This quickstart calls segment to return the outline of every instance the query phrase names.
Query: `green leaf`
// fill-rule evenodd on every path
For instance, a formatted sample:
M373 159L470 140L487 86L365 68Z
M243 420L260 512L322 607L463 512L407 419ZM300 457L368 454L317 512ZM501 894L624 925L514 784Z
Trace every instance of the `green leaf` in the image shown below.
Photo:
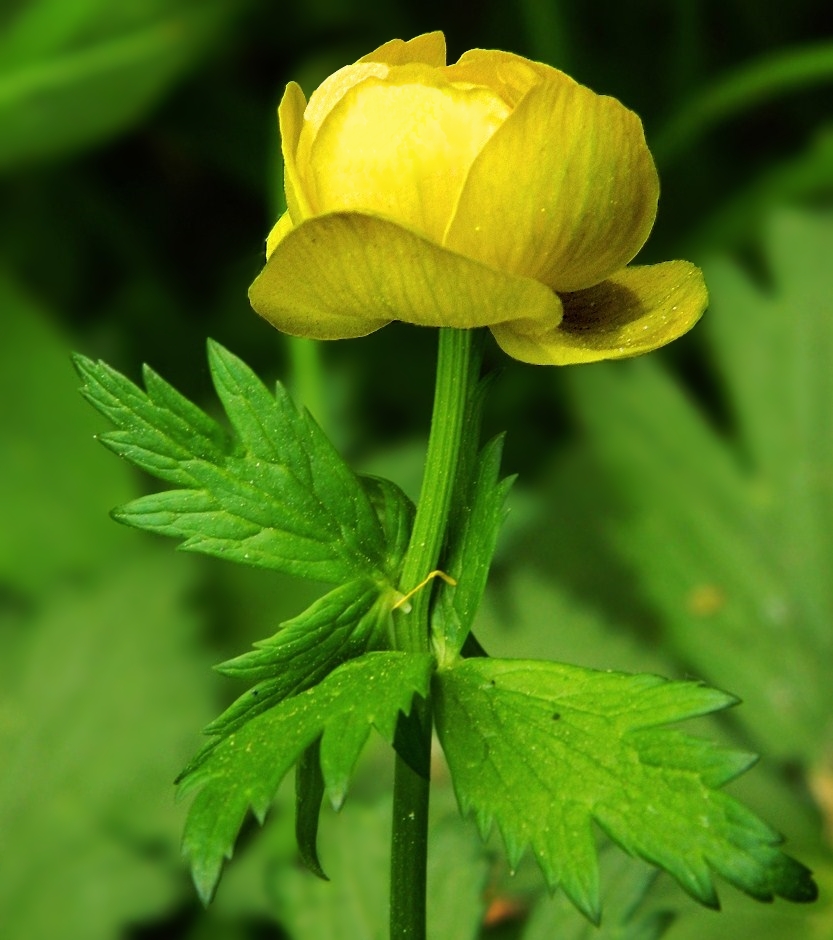
M780 836L720 788L743 772L755 759L749 754L728 750L663 726L723 709L735 701L732 697L694 682L671 682L655 676L608 673L541 661L470 659L437 674L434 697L438 729L462 811L472 810L484 835L495 821L503 836L511 865L516 865L529 845L551 888L558 886L587 917L597 923L600 915L597 855L593 822L626 851L668 871L698 901L713 908L719 905L711 874L716 873L759 900L770 900L776 895L796 901L814 900L817 890L808 870L779 850Z
M383 530L387 554L383 564L386 571L398 571L406 552L412 529L415 512L415 505L396 484L389 480L381 477L363 474L359 478L380 520Z
M159 478L183 487L135 500L113 513L120 522L185 540L183 548L317 580L342 583L358 578L373 578L383 583L395 577L400 558L385 541L384 528L362 483L339 456L310 415L298 412L280 383L273 397L245 364L214 342L208 343L212 378L235 432L230 435L147 367L144 371L146 393L106 365L76 355L75 364L84 382L82 394L119 429L101 436L102 442L116 453ZM389 485L383 489L385 511L391 514L398 505ZM397 530L397 546L404 542L399 531L404 522L385 520L384 525ZM380 486L371 487L377 498Z
M497 437L484 447L473 469L464 499L457 503L458 509L450 537L450 550L444 565L446 572L456 581L456 585L443 584L439 591L432 621L433 642L441 664L458 656L470 631L483 596L500 529L506 515L505 501L515 477L499 478L503 438Z
M414 694L426 696L435 661L430 655L373 652L345 663L312 689L287 699L252 720L227 737L208 744L179 775L180 794L198 791L190 808L184 834L183 852L191 861L195 883L202 899L208 902L216 886L224 858L230 857L235 839L249 807L261 823L283 777L317 739L321 739L320 761L327 795L335 807L342 804L356 760L373 726L389 742L393 741L398 715L409 711Z
M728 260L705 266L713 301L703 327L715 355L741 446L735 445L655 359L573 371L568 377L593 455L605 472L599 485L616 494L621 508L606 519L618 550L638 574L637 588L662 616L663 627L676 652L696 674L737 692L748 705L738 717L759 747L784 759L819 760L832 729L833 691L827 664L833 659L833 579L833 442L833 318L830 303L833 290L829 259L833 246L833 215L781 213L767 227L767 254L774 286L765 292Z
M295 784L295 835L301 861L308 870L323 881L329 880L322 867L319 858L317 844L319 817L325 790L325 784L320 762L320 740L316 740L304 752L296 765Z
M829 263L833 248L833 214L813 215L783 212L769 220L767 242L773 289L764 293L727 260L708 266L716 297L707 330L737 422L745 454L752 460L758 507L792 588L807 604L805 630L816 630L815 642L831 643L830 621L833 614L833 583L828 575L833 562L833 394L833 304L830 299L833 286Z
M0 33L0 171L40 158L70 151L95 143L137 121L185 71L206 48L234 12L234 5L224 0L150 0L141 4L112 4L104 0L32 0L19 6L19 11Z
M266 876L274 916L295 940L386 940L389 936L387 885L389 880L391 803L389 796L370 806L352 798L337 817L324 812L321 827L321 853L333 880L325 883L292 865L273 860ZM483 894L489 871L489 859L473 827L463 826L453 811L433 819L429 828L427 937L445 940L474 940L479 937L484 909ZM218 904L225 900L225 890Z
M187 558L174 567L161 551L139 551L82 582L64 585L14 628L0 615L4 666L0 692L0 752L4 766L0 781L0 824L4 850L0 858L0 921L3 939L112 940L140 921L170 917L188 898L177 873L182 814L170 798L170 782L194 741L193 729L205 721L213 706L208 660L198 647L199 625L193 616L194 566Z
M522 940L551 940L556 937L560 940L658 940L665 935L675 920L675 915L667 909L658 909L651 899L651 891L657 880L658 873L618 852L608 842L600 851L601 880L605 890L605 912L600 928L593 926L583 917L563 894L559 893L553 898L541 898L534 907L523 931Z
M395 593L380 595L378 586L369 581L354 581L337 588L318 600L305 612L282 625L280 630L270 639L258 642L255 649L215 667L224 675L258 683L208 726L206 733L225 736L284 699L304 691L319 682L345 661L371 651L388 647L390 612Z
M95 417L72 392L74 376L65 352L71 344L45 310L0 271L0 301L5 339L0 347L0 426L2 430L0 465L0 581L14 590L36 597L61 579L92 571L101 561L109 561L125 542L125 535L103 517L101 506L129 498L136 493L128 468L113 461L103 462L87 441L94 431Z

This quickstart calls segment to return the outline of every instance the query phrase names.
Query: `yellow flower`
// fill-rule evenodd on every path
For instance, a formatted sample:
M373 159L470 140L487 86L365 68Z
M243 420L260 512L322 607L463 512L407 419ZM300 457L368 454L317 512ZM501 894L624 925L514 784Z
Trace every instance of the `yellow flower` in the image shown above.
M435 31L406 42L394 40L329 77L306 101L298 84L289 83L279 109L288 209L267 238L267 265L249 290L252 307L279 329L298 336L333 339L363 336L395 320L429 326L490 327L500 347L517 359L536 364L565 364L636 355L659 347L686 332L705 310L707 295L700 270L685 261L626 267L648 237L656 214L658 179L639 118L613 98L597 95L554 68L502 51L471 50L446 67L444 34Z

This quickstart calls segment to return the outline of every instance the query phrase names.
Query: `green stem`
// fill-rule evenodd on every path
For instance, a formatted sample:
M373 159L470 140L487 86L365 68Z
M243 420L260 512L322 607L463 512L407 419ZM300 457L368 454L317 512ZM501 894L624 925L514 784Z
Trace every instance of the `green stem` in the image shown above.
M478 357L472 353L472 331L444 328L440 331L435 394L427 455L418 508L401 578L401 589L406 592L416 587L437 567L443 545L460 454L467 404L479 371ZM399 940L424 940L426 919L426 882L431 732L432 723L431 700L416 704L411 719L400 721L400 734L408 736L410 760L425 771L417 774L397 753L395 771L392 826L390 936ZM427 585L412 597L410 611L397 613L395 620L395 641L398 649L415 652L426 652L430 647L429 622L431 587Z
M437 565L444 539L459 458L467 403L476 377L472 365L472 331L444 327L440 332L434 403L425 466L417 510L408 550L405 557L400 583L401 590L408 592L420 584ZM398 615L394 628L397 649L421 652L429 649L428 609L431 592L428 585L413 596L409 613Z
M320 345L317 341L300 337L287 336L283 338L288 344L291 366L291 388L296 400L302 404L325 430L330 430L324 392L323 368L321 360Z

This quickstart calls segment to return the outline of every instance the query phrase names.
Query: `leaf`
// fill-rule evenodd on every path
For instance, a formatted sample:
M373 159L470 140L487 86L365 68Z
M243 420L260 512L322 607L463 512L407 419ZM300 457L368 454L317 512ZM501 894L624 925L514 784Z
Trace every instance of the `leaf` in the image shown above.
M94 144L137 121L189 67L215 37L234 11L234 5L223 0L151 0L140 5L114 5L102 0L32 0L21 5L18 13L0 34L0 171Z
M660 940L668 931L675 919L675 915L667 909L659 909L648 899L659 874L617 852L609 843L600 850L601 879L605 889L605 913L600 927L595 927L582 917L563 894L558 894L553 898L541 898L534 907L522 933L522 940L550 940L554 937L564 940Z
M833 381L829 367L833 352L833 288L828 257L833 247L833 216L783 213L770 222L767 244L775 287L765 293L732 263L719 260L706 267L713 303L703 325L714 350L740 440L739 446L713 425L704 412L656 361L625 362L612 369L576 370L568 377L592 453L604 471L602 485L616 493L621 509L607 520L620 553L639 575L637 586L660 614L673 648L695 673L736 691L748 705L737 718L763 749L784 759L819 760L832 726L833 696L827 665L833 658L833 584L829 576L833 555Z
M833 358L833 281L828 263L833 249L833 214L815 215L782 212L769 221L767 245L774 288L764 293L728 261L714 263L709 270L718 295L707 331L737 420L745 453L751 458L759 509L793 590L808 601L804 629L816 631L816 640L831 644L830 621L833 610L833 584L828 574L833 560L833 383L830 365Z
M272 864L269 869L269 895L274 905L274 916L295 940L387 940L389 935L387 885L389 880L391 803L389 797L370 805L352 799L336 819L328 812L322 817L322 853L333 880L325 883L294 866ZM433 819L429 827L427 937L445 940L474 940L478 935L483 912L483 891L488 873L488 860L476 833L455 815Z
M472 811L484 835L495 821L503 836L511 865L516 865L529 845L551 888L558 886L589 919L598 923L600 912L596 842L592 830L593 821L626 851L668 871L698 901L713 908L719 905L711 874L716 873L759 900L770 900L776 895L797 901L812 901L818 892L808 870L779 850L780 836L720 788L746 770L755 759L663 726L719 710L735 702L730 696L694 682L671 682L655 676L597 672L577 667L536 661L472 659L459 661L436 676L434 697L438 730L462 812Z
M378 586L369 581L355 581L339 587L318 600L305 612L282 625L280 630L270 639L258 642L255 649L215 667L224 675L256 682L255 686L237 700L205 729L208 734L225 736L250 720L283 700L306 690L324 678L342 663L370 651L386 648L389 644L389 614L395 594L380 595Z
M120 522L185 540L183 548L317 580L339 583L371 577L383 583L394 577L400 560L385 541L383 526L403 525L401 520L380 522L366 490L308 414L298 412L280 383L273 397L245 364L214 342L209 342L209 359L214 383L235 432L230 435L147 367L144 371L146 393L105 364L75 356L85 397L119 428L100 437L104 445L156 477L183 487L137 499L113 513ZM399 508L389 485L385 489L385 512Z
M231 857L233 844L249 806L261 823L283 777L317 739L321 739L320 759L326 793L335 807L342 804L353 768L373 726L392 743L399 714L409 712L414 694L426 697L434 662L431 655L373 652L343 664L316 686L271 708L221 740L209 743L189 764L179 777L181 795L198 791L189 811L183 842L183 853L190 859L198 892L205 902L209 901L219 878L223 859Z
M329 880L320 863L317 846L319 816L325 791L325 785L320 762L320 740L316 741L306 749L296 765L295 786L296 803L295 808L295 835L301 861L308 870L323 881Z
M415 512L414 504L397 485L390 480L375 476L364 474L359 478L380 520L384 533L384 540L387 547L387 555L383 563L385 570L392 571L398 570L407 549L412 529Z
M1 619L5 671L0 686L0 749L4 768L0 781L0 821L4 850L0 859L0 921L4 940L30 940L34 938L108 940L124 934L136 921L170 916L188 898L177 873L181 815L170 799L170 781L194 742L193 728L205 720L213 705L207 661L197 646L197 625L189 602L194 590L194 566L187 558L174 567L161 552L143 550L81 582L56 590L37 612L19 625L20 638L10 663L11 626Z
M271 866L267 874L270 900L274 906L274 916L294 940L386 940L388 933L388 909L385 884L389 876L390 801L386 799L370 806L351 800L336 820L326 816L322 821L322 854L332 875L332 881L323 882L295 866Z
M448 557L444 564L448 574L456 581L455 585L443 584L438 596L432 622L433 641L441 664L458 656L469 633L482 599L501 526L506 516L505 501L515 477L499 479L503 437L497 437L484 447L475 465L463 500L458 501L458 513L450 535L451 545Z
M127 468L112 461L107 465L85 441L94 432L94 415L72 394L73 374L65 353L70 343L47 313L9 277L0 272L0 300L5 338L0 348L0 424L2 428L0 506L0 582L14 590L35 597L63 578L93 571L100 562L110 560L127 535L110 524L100 512L103 499L110 503L130 498L136 491Z

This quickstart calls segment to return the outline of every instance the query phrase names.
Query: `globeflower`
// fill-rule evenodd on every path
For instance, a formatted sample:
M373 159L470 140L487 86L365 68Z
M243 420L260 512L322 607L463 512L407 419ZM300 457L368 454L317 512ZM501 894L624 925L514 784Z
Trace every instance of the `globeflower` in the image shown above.
M628 266L651 233L660 185L639 117L612 97L597 95L555 68L506 52L474 49L464 54L456 64L446 66L444 34L435 31L408 41L393 40L327 78L307 102L298 84L289 83L279 108L287 209L268 236L266 265L250 289L251 306L280 331L321 340L364 336L395 320L432 327L489 328L506 353L527 363L562 365L638 355L664 345L687 331L706 309L707 294L700 270L686 261Z

